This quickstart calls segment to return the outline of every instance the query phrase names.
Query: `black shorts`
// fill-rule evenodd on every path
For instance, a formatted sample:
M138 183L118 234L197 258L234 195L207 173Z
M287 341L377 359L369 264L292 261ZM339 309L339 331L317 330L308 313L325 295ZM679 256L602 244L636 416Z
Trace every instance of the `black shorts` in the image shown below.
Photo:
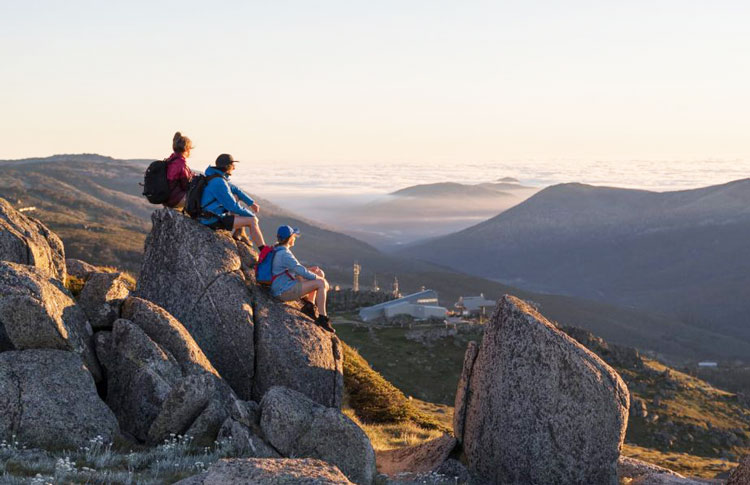
M235 216L230 214L226 214L228 215L219 216L217 221L208 225L208 227L214 230L220 229L230 231L233 229Z

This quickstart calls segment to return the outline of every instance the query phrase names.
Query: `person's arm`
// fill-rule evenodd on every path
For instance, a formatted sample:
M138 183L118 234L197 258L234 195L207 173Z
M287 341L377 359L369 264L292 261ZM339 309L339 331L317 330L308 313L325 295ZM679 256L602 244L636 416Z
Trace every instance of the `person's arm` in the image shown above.
M283 251L283 259L282 261L284 269L288 270L289 272L297 275L309 280L314 280L318 278L315 274L309 271L306 267L299 263L295 256L288 250Z
M218 183L212 184L212 191L215 198L225 209L234 214L247 217L255 217L255 215L249 210L241 206L235 199L226 180L220 179Z
M248 195L238 187L232 184L228 184L230 188L231 193L233 194L243 202L249 206L253 206L256 202Z

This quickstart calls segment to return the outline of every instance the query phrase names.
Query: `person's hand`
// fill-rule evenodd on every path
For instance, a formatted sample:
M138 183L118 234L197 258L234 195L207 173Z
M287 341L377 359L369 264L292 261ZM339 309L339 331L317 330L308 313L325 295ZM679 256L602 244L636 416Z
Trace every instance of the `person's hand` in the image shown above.
M251 207L251 211L252 209L255 214L259 213L260 209L259 205L257 203L253 203Z

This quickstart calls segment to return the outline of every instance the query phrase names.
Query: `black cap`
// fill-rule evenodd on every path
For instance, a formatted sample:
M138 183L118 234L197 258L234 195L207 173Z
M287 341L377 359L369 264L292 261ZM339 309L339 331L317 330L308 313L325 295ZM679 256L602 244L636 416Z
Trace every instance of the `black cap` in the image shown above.
M238 161L233 159L232 155L228 154L222 154L217 157L215 164L216 168L225 168L234 163L238 163Z

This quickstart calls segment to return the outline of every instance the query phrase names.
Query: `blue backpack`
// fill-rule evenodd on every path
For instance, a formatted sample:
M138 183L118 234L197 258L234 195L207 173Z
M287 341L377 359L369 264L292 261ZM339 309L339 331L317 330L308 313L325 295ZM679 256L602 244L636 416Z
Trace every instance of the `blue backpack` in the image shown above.
M255 269L256 283L265 286L270 286L275 278L272 273L273 260L276 253L279 248L278 246L266 246L261 249Z

